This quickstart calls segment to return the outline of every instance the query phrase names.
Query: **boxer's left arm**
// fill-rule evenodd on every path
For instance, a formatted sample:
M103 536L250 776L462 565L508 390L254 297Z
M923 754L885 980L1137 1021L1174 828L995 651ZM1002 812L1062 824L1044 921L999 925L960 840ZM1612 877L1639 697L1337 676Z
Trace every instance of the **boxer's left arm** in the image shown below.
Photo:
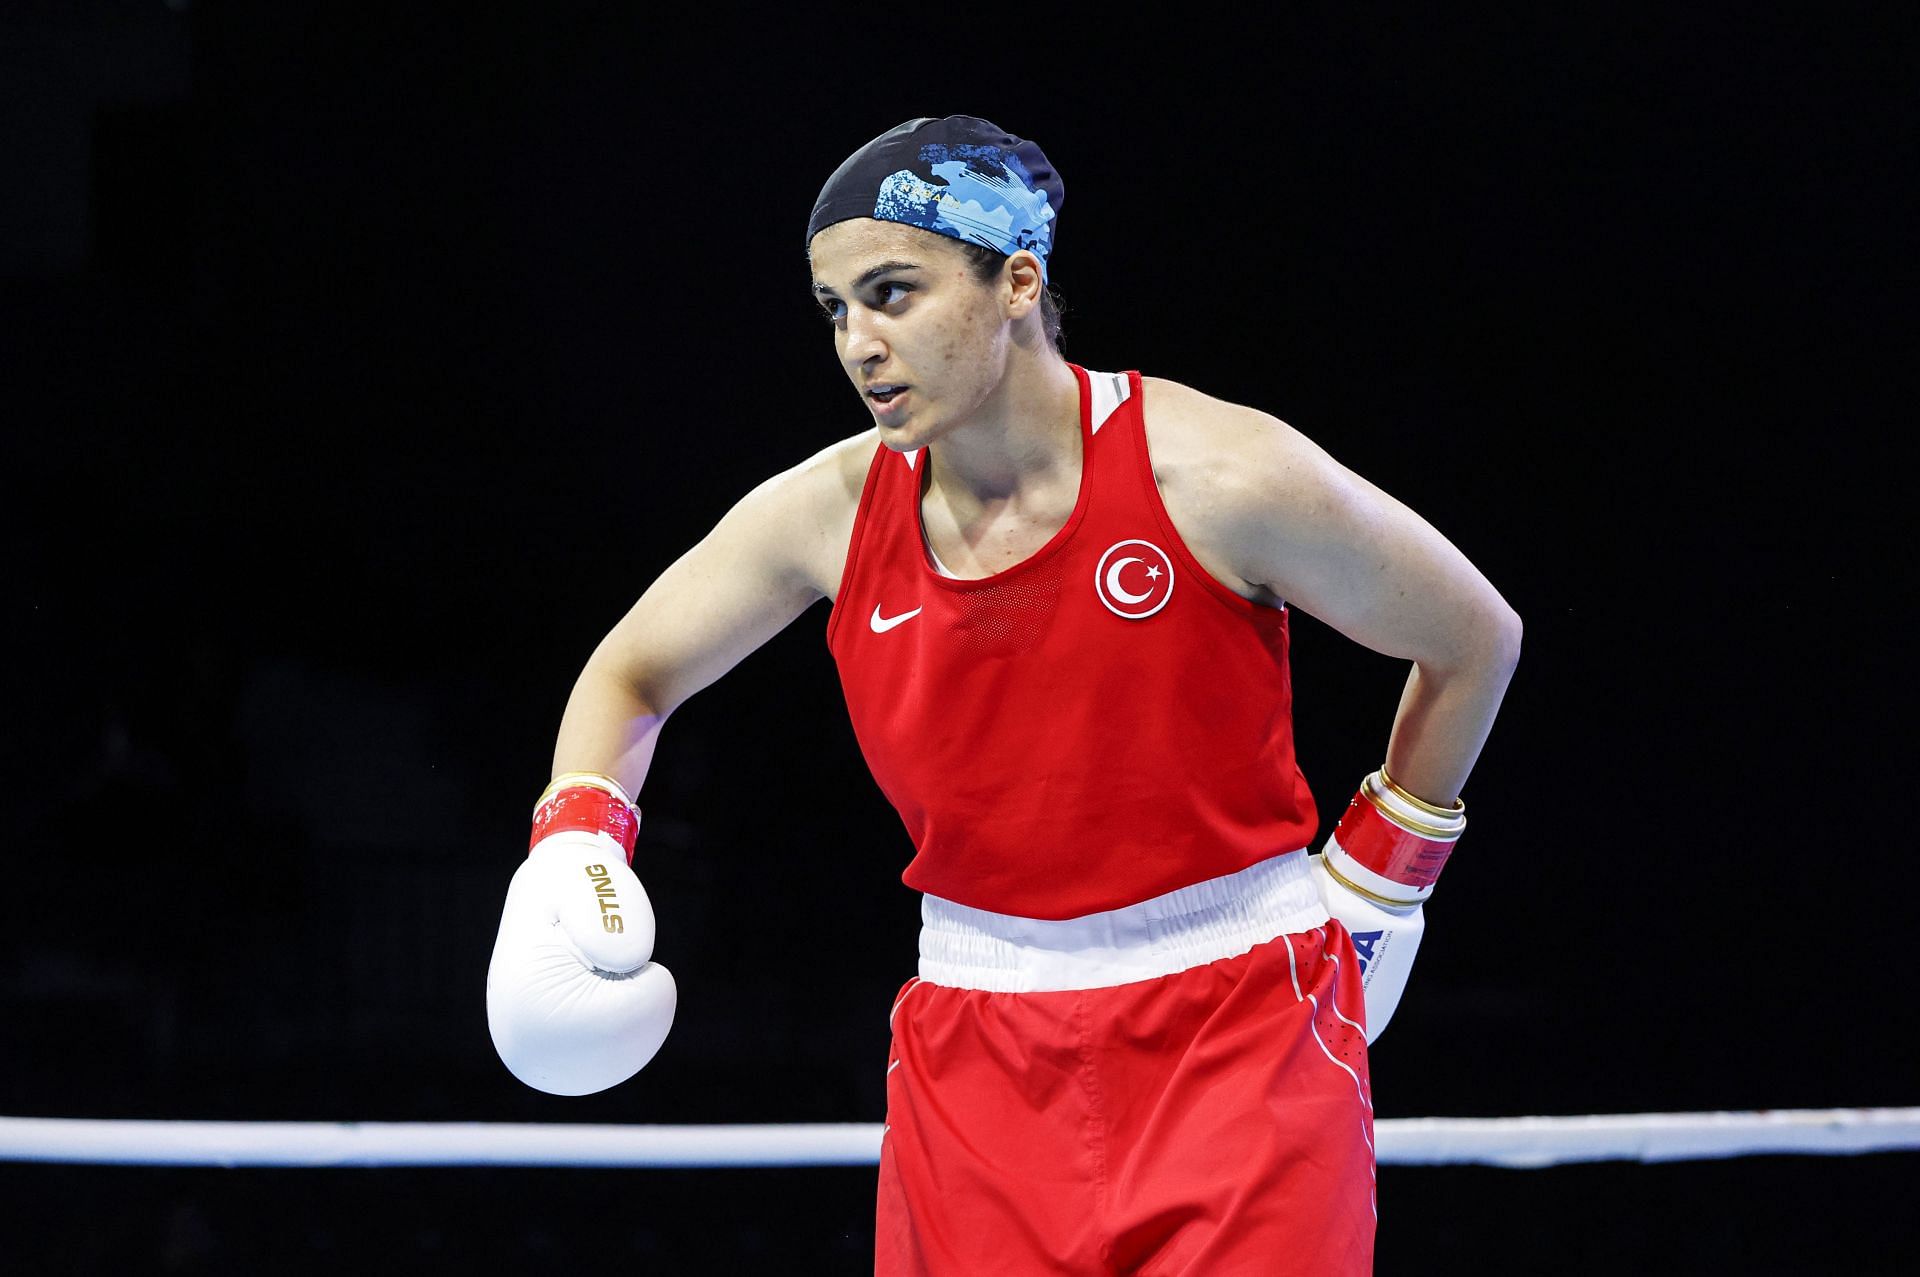
M1384 769L1364 785L1328 852L1350 872L1329 876L1327 856L1315 861L1332 912L1351 928L1402 929L1391 970L1381 970L1385 946L1376 947L1368 981L1368 1038L1377 1037L1397 999L1420 932L1419 908L1461 824L1459 795L1484 745L1518 659L1522 628L1519 617L1468 558L1415 512L1344 466L1291 426L1265 413L1222 402L1170 383L1155 383L1156 392L1206 457L1207 500L1198 533L1218 562L1371 649L1413 663L1387 742ZM1376 854L1362 853L1359 864L1338 855L1341 836L1364 836Z
M1385 769L1403 790L1441 809L1454 806L1484 745L1520 654L1521 619L1466 556L1411 509L1343 466L1289 425L1270 418L1254 427L1234 491L1226 495L1233 561L1246 577L1373 651L1413 663L1386 746Z

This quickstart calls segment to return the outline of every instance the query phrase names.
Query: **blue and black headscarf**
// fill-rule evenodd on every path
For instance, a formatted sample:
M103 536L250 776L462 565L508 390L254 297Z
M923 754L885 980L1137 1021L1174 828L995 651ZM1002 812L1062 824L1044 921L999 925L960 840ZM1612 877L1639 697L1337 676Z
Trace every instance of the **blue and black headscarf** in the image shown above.
M1065 184L1035 143L1016 137L982 118L957 116L908 120L867 143L840 165L821 190L808 224L807 241L825 227L856 217L900 222L1007 253L1026 248L1040 258L1044 279Z

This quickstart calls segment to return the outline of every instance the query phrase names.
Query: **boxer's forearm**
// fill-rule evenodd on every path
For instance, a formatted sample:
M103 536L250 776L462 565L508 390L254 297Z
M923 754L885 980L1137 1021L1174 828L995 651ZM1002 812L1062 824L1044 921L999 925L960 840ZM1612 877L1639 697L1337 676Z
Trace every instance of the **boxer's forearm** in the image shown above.
M1520 636L1517 622L1491 629L1470 655L1453 663L1415 662L1394 720L1386 757L1386 769L1393 781L1412 794L1438 806L1450 806L1458 798L1485 743L1518 660Z
M553 775L571 771L597 772L614 777L637 802L652 760L658 733L666 717L647 704L633 684L615 667L598 654L586 664L572 690L560 727L553 760Z

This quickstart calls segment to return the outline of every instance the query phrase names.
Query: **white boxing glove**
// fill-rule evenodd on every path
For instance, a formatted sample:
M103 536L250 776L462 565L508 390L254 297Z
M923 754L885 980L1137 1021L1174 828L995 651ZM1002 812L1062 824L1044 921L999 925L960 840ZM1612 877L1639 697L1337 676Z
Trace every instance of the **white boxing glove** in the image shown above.
M1309 858L1310 869L1329 914L1351 934L1361 966L1365 1005L1365 1038L1370 1045L1382 1034L1404 991L1424 929L1423 905L1465 824L1463 803L1446 809L1425 802L1397 786L1382 768L1365 778L1322 853Z
M557 778L537 807L532 848L511 881L488 974L487 1004L490 1033L500 1058L517 1078L535 1089L558 1095L583 1095L607 1089L634 1075L654 1057L671 1027L678 994L669 970L650 960L656 931L651 903L627 862L639 818L616 781L598 775L571 773Z
M1366 1012L1364 1019L1367 1043L1371 1044L1385 1028L1402 995L1425 926L1422 905L1390 908L1380 901L1363 896L1328 873L1325 861L1336 845L1330 841L1327 853L1311 855L1308 863L1329 914L1350 932L1361 966Z

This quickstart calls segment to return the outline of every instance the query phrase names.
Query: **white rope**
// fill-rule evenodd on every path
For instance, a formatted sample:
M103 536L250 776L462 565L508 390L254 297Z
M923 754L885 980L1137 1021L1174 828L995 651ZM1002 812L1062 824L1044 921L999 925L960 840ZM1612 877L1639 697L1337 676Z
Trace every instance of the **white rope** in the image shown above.
M241 1167L406 1166L794 1167L877 1164L882 1130L880 1124L742 1125L603 1125L567 1124L241 1122L0 1117L0 1161ZM1521 1168L1610 1160L1653 1162L1763 1154L1855 1154L1920 1148L1920 1107L1546 1117L1381 1119L1376 1124L1377 1161L1389 1165L1477 1164Z
M229 1122L0 1118L0 1160L223 1166L490 1166L737 1167L868 1165L878 1162L880 1124L752 1125L598 1125L576 1124Z
M1620 1160L1658 1162L1765 1154L1843 1154L1920 1149L1920 1107L1465 1119L1429 1118L1383 1120L1377 1123L1379 1163L1403 1165L1477 1164L1529 1169L1569 1163Z

